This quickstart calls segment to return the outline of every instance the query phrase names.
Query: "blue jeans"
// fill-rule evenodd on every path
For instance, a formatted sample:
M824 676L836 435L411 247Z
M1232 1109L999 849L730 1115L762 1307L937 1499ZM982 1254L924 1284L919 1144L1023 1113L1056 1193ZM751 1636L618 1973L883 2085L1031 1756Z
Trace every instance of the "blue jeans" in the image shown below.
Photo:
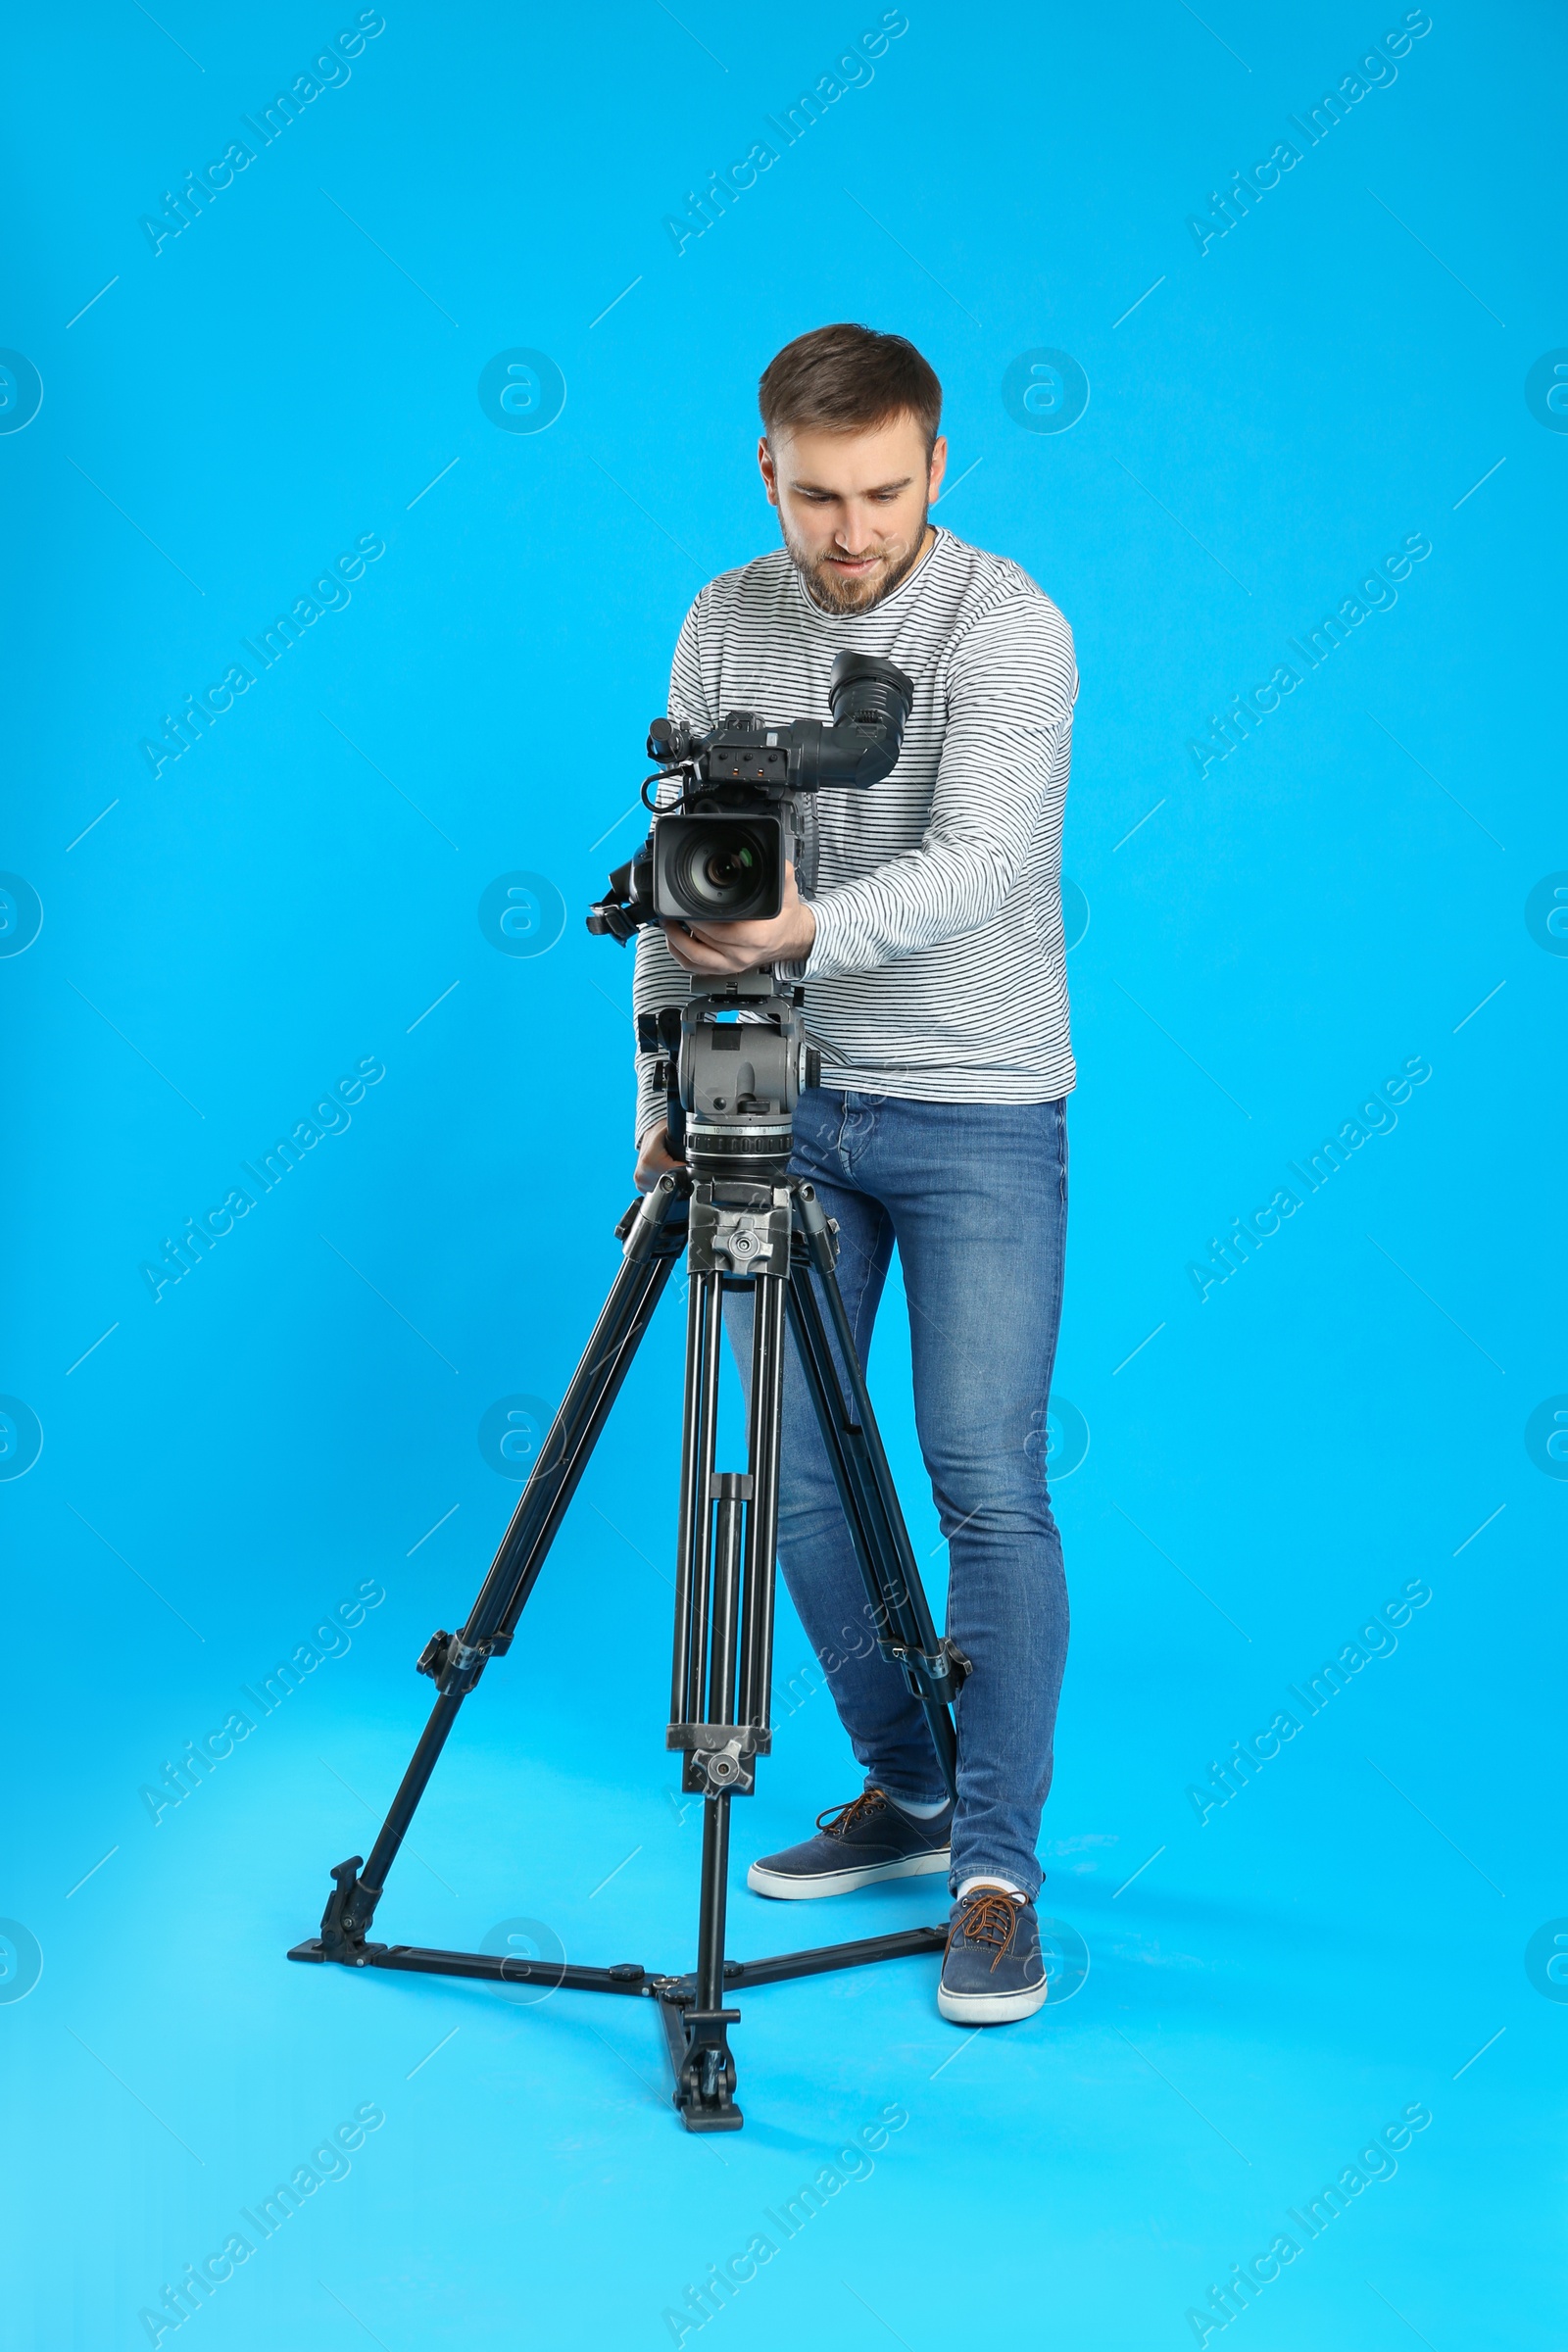
M957 1702L957 1799L952 1834L952 1890L968 1876L1005 1877L1033 1896L1042 1878L1034 1847L1052 1776L1054 1728L1069 1632L1060 1540L1046 1492L1047 1408L1062 1293L1067 1185L1065 1103L955 1105L817 1088L804 1094L795 1117L794 1170L814 1184L826 1213L839 1221L839 1280L863 1363L896 1241L909 1308L916 1427L950 1558L948 1633L973 1663ZM875 1650L870 1611L804 1376L791 1347L786 1357L779 1558L790 1593L833 1690L838 1711L869 1786L919 1804L945 1797L925 1719L902 1678ZM750 1374L751 1299L732 1296L727 1322L745 1382Z

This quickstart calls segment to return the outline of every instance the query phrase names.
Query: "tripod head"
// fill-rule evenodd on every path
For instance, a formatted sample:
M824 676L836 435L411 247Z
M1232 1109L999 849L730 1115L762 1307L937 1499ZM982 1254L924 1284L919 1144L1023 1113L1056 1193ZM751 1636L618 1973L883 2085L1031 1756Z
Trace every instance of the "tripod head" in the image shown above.
M658 1054L654 1081L666 1089L668 1149L685 1157L694 1179L736 1179L772 1187L787 1173L793 1139L793 1113L803 1089L820 1083L821 1049L807 1037L803 1009L805 990L766 967L717 980L694 976L687 1003L639 1017L639 1047Z

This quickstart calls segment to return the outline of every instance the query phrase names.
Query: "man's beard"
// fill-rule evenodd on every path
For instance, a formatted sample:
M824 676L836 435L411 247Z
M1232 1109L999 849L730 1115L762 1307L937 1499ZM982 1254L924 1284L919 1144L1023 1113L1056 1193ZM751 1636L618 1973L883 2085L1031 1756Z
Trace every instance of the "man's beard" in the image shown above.
M926 541L928 507L923 505L919 524L908 548L895 559L883 559L871 571L858 577L842 578L826 557L810 558L795 544L780 513L781 529L785 546L813 602L825 611L838 614L863 613L875 609L901 585L917 564Z

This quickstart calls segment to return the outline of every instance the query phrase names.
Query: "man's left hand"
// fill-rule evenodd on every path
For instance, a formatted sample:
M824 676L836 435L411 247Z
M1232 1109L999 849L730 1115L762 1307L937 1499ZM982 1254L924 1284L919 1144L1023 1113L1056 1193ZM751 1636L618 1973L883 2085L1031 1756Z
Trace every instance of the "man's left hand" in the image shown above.
M699 974L737 973L776 962L805 959L815 937L815 916L798 894L793 865L786 864L782 911L768 921L682 923L667 919L662 926L672 955L686 970Z

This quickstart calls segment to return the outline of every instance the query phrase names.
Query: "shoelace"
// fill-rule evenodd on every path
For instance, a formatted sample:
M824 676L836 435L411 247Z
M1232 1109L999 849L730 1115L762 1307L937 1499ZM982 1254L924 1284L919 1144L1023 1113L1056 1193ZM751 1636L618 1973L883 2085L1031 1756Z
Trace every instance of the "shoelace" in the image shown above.
M826 1808L817 1818L815 1827L825 1835L842 1838L865 1819L886 1809L887 1799L879 1789L870 1789L841 1806Z
M975 1943L996 1943L998 1948L991 1964L992 1974L1010 1946L1015 1935L1022 1907L1017 1899L999 1889L982 1889L971 1894L953 1926L949 1941L960 1937Z

